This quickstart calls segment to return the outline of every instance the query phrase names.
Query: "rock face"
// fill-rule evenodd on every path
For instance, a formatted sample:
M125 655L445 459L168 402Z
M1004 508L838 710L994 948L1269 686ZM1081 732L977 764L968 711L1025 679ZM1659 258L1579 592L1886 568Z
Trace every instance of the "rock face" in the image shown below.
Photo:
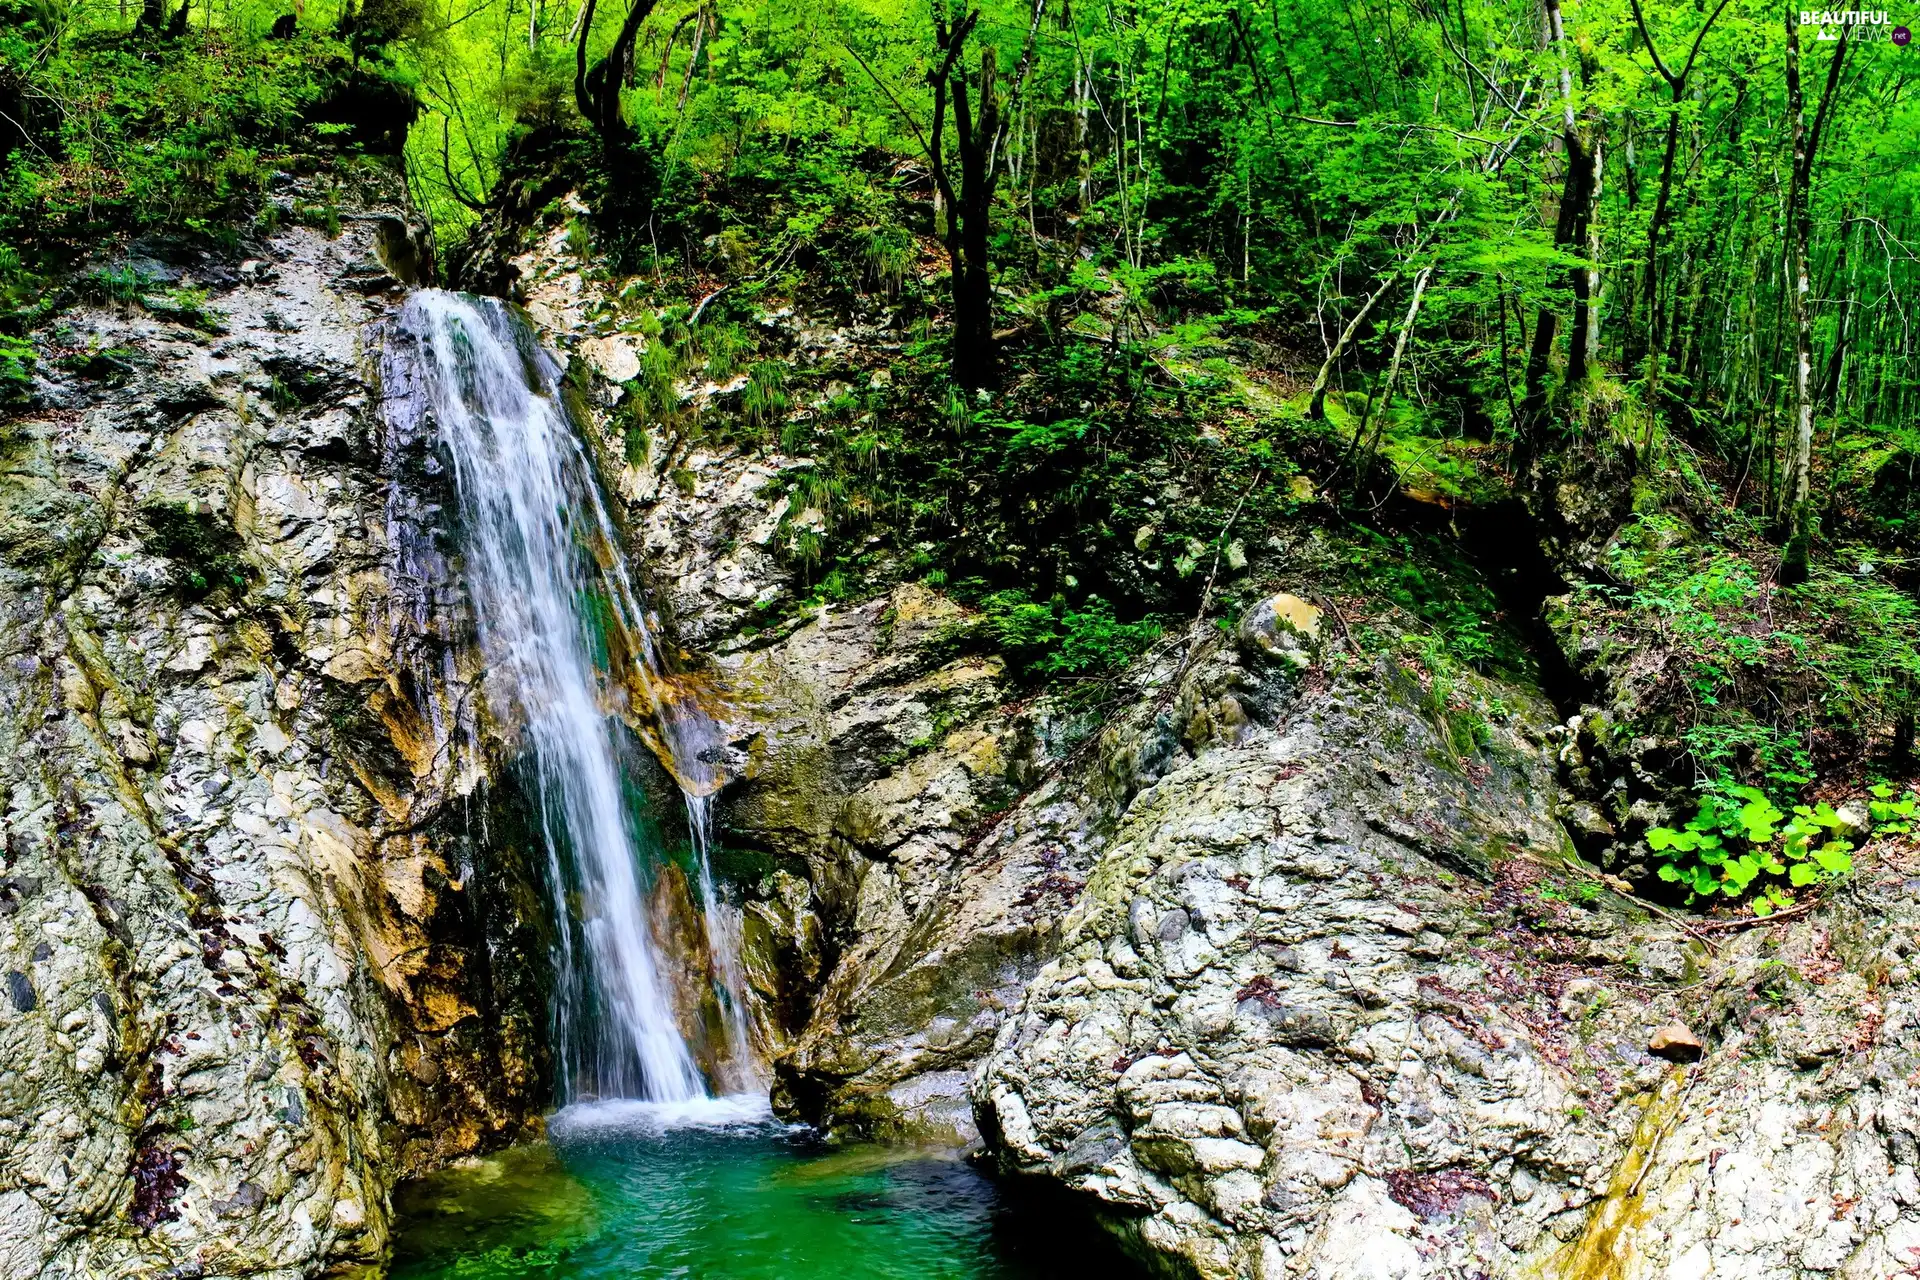
M141 261L155 302L68 311L36 408L5 422L0 506L0 796L5 800L0 926L0 1270L7 1275L305 1275L382 1258L394 1178L516 1133L544 1104L538 896L520 874L512 793L485 788L482 763L456 745L473 722L470 660L446 604L406 577L387 474L425 465L383 439L368 344L397 286L379 257L379 223L361 219L335 239L299 228L277 236L248 260ZM205 312L164 303L188 278L209 293Z
M747 777L723 812L730 836L794 855L805 867L804 884L788 879L788 895L749 905L749 936L763 973L793 972L780 958L804 955L803 980L778 1003L801 1013L775 1038L776 1104L816 1122L857 1133L965 1141L975 1136L965 1078L1024 984L1051 951L1059 917L1084 881L1094 805L1074 789L1047 777L1046 711L1001 705L1009 693L998 659L952 655L953 635L970 625L962 609L923 588L901 587L891 597L808 624L771 649L730 656L720 664L748 719ZM809 954L795 921L820 939Z
M1889 971L1903 927L1871 924L1851 910L1738 937L1714 953L1564 864L1546 713L1515 689L1455 690L1473 707L1501 706L1467 752L1451 741L1429 693L1386 665L1272 697L1239 737L1183 758L1136 797L1097 857L1085 894L1066 917L1059 958L1040 971L972 1081L983 1132L1005 1171L1053 1179L1093 1196L1156 1270L1204 1277L1889 1275L1920 1257L1913 1084L1919 1013L1904 965ZM1711 1050L1697 1067L1674 1066L1647 1053L1650 1032L1704 1006ZM1890 871L1866 915L1912 916ZM1653 1041L1680 1058L1681 1032L1664 1028Z
M692 432L609 471L660 610L688 650L684 682L729 728L716 863L740 909L757 1028L781 1110L843 1133L973 1142L1004 1171L1078 1193L1158 1272L1205 1277L1881 1278L1920 1265L1920 1005L1912 982L1920 863L1885 847L1824 907L1757 929L1700 929L1645 910L1569 855L1614 840L1618 818L1595 807L1599 738L1525 688L1366 653L1305 594L1277 592L1245 613L1227 641L1163 645L1095 705L1023 696L957 603L921 585L848 607L798 609L778 538L804 524L784 475L803 460L718 446ZM534 836L474 687L480 676L443 544L446 471L429 444L386 428L374 352L401 280L427 263L379 212L332 238L296 228L243 261L151 262L153 304L72 310L34 407L3 425L0 521L0 1269L7 1275L307 1276L379 1265L396 1178L532 1132L551 1096L543 1048L549 933ZM573 385L610 406L644 350L554 232L517 264L533 320L584 368ZM170 290L186 271L210 294L205 312Z

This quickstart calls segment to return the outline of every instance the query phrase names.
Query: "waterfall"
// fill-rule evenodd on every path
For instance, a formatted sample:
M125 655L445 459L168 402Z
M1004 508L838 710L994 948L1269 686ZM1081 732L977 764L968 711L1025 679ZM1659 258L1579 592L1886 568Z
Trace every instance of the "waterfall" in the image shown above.
M395 321L388 366L415 380L404 402L421 415L452 475L458 510L457 564L487 667L489 702L498 721L518 726L546 846L558 930L554 1049L562 1103L612 1097L679 1103L707 1096L708 1082L685 1033L671 969L710 968L718 990L709 993L720 1007L728 1044L707 1055L715 1080L734 1087L754 1082L735 919L715 893L710 865L710 793L721 779L711 764L714 728L691 698L674 693L625 559L622 538L597 480L593 459L565 408L556 367L512 311L495 300L427 289L412 294ZM656 887L662 861L634 811L630 721L642 723L685 796L708 957L667 953Z

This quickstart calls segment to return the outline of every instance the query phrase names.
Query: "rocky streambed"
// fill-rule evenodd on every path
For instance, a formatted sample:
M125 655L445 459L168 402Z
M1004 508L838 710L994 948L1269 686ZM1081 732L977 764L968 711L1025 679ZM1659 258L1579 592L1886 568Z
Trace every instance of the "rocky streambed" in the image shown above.
M967 637L969 612L926 585L843 607L795 611L778 550L793 458L674 438L636 462L601 459L664 624L688 651L687 682L725 727L716 866L740 911L754 1026L781 1113L830 1134L969 1147L1007 1182L1071 1192L1145 1265L1174 1276L1890 1277L1920 1263L1914 870L1888 849L1818 908L1760 930L1701 927L1646 908L1571 857L1603 746L1532 688L1467 675L1445 687L1353 638L1285 581L1228 636L1160 647L1126 678L1127 698L1091 732L1067 702L1029 697ZM0 503L0 778L7 799L0 913L0 1257L9 1276L309 1276L385 1265L398 1182L538 1134L554 1092L546 1039L553 931L539 840L514 777L511 732L485 715L471 626L437 537L445 486L433 451L387 430L376 352L410 265L375 189L337 236L294 227L244 256L156 251L136 264L164 288L187 278L209 292L205 315L119 302L69 309L34 405L6 421ZM518 262L526 308L588 404L612 402L635 343L607 323L560 230ZM1692 1056L1654 1033L1678 1020L1703 1042Z

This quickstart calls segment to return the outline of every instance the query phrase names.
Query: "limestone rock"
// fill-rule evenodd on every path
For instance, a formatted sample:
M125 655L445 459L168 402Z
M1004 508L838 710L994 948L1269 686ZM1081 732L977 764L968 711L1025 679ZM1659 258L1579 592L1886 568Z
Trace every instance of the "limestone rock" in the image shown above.
M1512 687L1475 692L1518 712L1456 776L1415 693L1378 672L1262 699L1246 733L1173 758L1094 846L1085 892L1066 914L1053 959L1033 977L971 1081L981 1133L1001 1168L1081 1191L1156 1268L1204 1276L1378 1275L1458 1278L1604 1274L1640 1280L1679 1274L1880 1276L1920 1240L1920 1074L1920 997L1904 973L1883 989L1853 973L1920 921L1902 888L1913 869L1889 869L1863 903L1734 936L1711 959L1679 928L1556 868L1566 849L1555 812L1550 711ZM1711 1026L1725 1050L1684 1071L1647 1052L1647 1029L1682 1017ZM1692 1035L1677 1028L1655 1044L1675 1054Z
M635 339L623 334L585 340L581 346L596 370L608 381L616 383L628 382L639 375L641 368L640 353Z
M384 310L374 222L351 218L336 239L296 226L236 270L195 267L226 330L216 339L138 308L69 308L59 318L80 346L131 352L125 377L49 371L52 411L10 419L0 494L0 889L0 1269L8 1277L199 1275L306 1276L374 1266L386 1251L388 1189L403 1174L521 1134L549 1098L540 1071L538 992L472 961L522 954L506 848L469 875L484 761L452 742L476 674L447 612L415 597L392 533L389 472L405 459L384 449L367 347ZM433 1086L407 1067L437 1063Z

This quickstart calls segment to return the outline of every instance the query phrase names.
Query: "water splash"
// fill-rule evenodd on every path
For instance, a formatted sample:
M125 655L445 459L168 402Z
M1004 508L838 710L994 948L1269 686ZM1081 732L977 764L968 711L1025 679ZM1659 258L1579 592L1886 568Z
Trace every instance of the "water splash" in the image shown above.
M510 309L495 300L429 289L412 294L395 321L389 374L413 379L402 411L425 417L453 471L462 577L487 665L486 684L495 718L521 728L547 850L558 921L555 1049L562 1103L613 1097L682 1104L707 1097L707 1081L683 1032L650 917L650 877L661 864L632 813L627 721L643 725L686 798L711 963L728 1032L724 1067L733 1086L756 1082L733 914L715 893L709 864L710 795L725 779L714 764L719 735L693 699L666 695L670 684L591 459L564 406L556 368Z
M577 1104L564 1108L548 1119L548 1134L557 1142L598 1135L635 1133L657 1135L685 1129L748 1132L792 1129L776 1121L765 1093L739 1093L685 1101L663 1102L616 1100Z

